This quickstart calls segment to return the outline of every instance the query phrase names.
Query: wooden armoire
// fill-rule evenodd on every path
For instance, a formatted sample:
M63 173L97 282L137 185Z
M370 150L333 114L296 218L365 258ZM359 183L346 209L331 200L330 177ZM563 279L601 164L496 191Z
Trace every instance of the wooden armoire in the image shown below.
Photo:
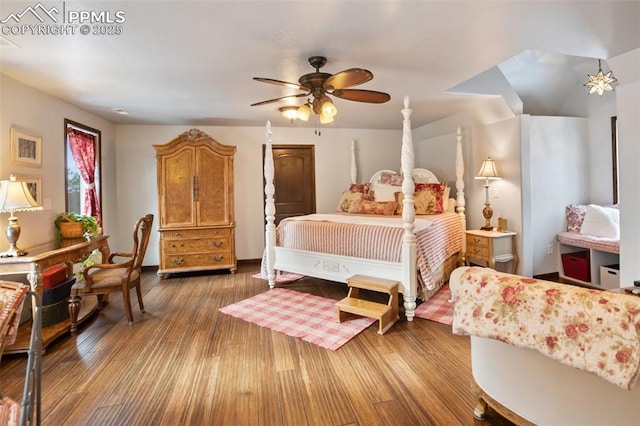
M162 278L172 273L224 269L228 269L234 274L238 268L235 252L234 185L234 172L233 161L236 147L222 144L198 129L191 129L166 144L153 146L156 151L159 217L160 263L158 273Z

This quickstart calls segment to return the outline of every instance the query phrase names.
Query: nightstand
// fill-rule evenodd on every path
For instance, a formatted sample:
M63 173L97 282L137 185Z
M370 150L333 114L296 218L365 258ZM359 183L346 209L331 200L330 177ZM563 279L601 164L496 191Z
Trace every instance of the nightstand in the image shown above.
M496 263L503 263L512 262L511 273L516 273L518 260L516 252L515 238L516 232L503 232L479 230L468 230L466 233L466 257L465 261L468 266L472 263L489 267L495 269Z

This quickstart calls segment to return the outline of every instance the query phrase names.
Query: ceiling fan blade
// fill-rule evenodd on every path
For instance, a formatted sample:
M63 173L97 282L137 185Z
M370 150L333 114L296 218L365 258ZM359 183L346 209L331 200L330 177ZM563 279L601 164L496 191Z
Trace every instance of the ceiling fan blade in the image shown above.
M364 102L369 103L382 103L386 102L390 100L390 95L386 93L375 91L368 90L350 89L344 89L342 90L334 90L332 95L343 99L354 101Z
M279 85L295 89L303 90L307 89L303 87L297 83L288 82L269 78L254 77L253 79L257 81L263 82L271 84Z
M306 92L308 93L303 93L294 95L290 95L278 98L268 100L252 104L249 106L257 106L271 103L276 102L287 99L292 98L305 97L310 95L310 93Z
M350 68L352 69L345 70L333 75L326 80L323 85L329 90L337 90L352 86L359 85L371 80L374 74L367 70L359 68Z

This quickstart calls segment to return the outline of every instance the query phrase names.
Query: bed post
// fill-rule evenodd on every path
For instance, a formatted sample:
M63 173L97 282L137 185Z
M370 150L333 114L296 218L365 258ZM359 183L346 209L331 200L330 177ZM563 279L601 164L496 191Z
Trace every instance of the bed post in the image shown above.
M464 174L464 162L462 148L462 137L461 128L458 126L456 138L457 139L456 154L456 211L458 214L461 222L463 234L462 235L462 242L461 261L465 263L466 257L466 218L465 211L464 182L463 178Z
M350 172L351 176L351 183L353 184L357 184L357 173L356 152L356 141L352 139L351 144L351 168Z
M402 109L403 121L403 127L401 157L401 168L403 176L402 190L403 194L403 210L402 217L404 230L402 240L402 280L404 305L407 321L412 321L415 315L417 291L417 254L416 238L414 233L415 223L415 219L414 196L415 186L413 178L414 162L414 154L411 130L411 125L410 118L412 111L409 107L409 97L405 95L404 102L404 109Z
M274 248L276 235L275 226L275 203L274 196L275 190L274 183L274 166L271 139L272 134L270 121L267 121L266 126L264 164L265 192L265 219L266 223L265 230L265 247L266 278L271 289L275 287L275 272L274 268L275 256Z

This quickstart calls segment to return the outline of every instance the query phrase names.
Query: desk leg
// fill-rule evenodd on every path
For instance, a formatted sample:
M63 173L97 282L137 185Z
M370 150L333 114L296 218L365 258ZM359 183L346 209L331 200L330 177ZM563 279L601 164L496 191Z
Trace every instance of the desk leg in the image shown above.
M73 335L77 333L77 324L80 307L81 298L76 295L71 295L68 300L68 307L70 318L70 333Z

